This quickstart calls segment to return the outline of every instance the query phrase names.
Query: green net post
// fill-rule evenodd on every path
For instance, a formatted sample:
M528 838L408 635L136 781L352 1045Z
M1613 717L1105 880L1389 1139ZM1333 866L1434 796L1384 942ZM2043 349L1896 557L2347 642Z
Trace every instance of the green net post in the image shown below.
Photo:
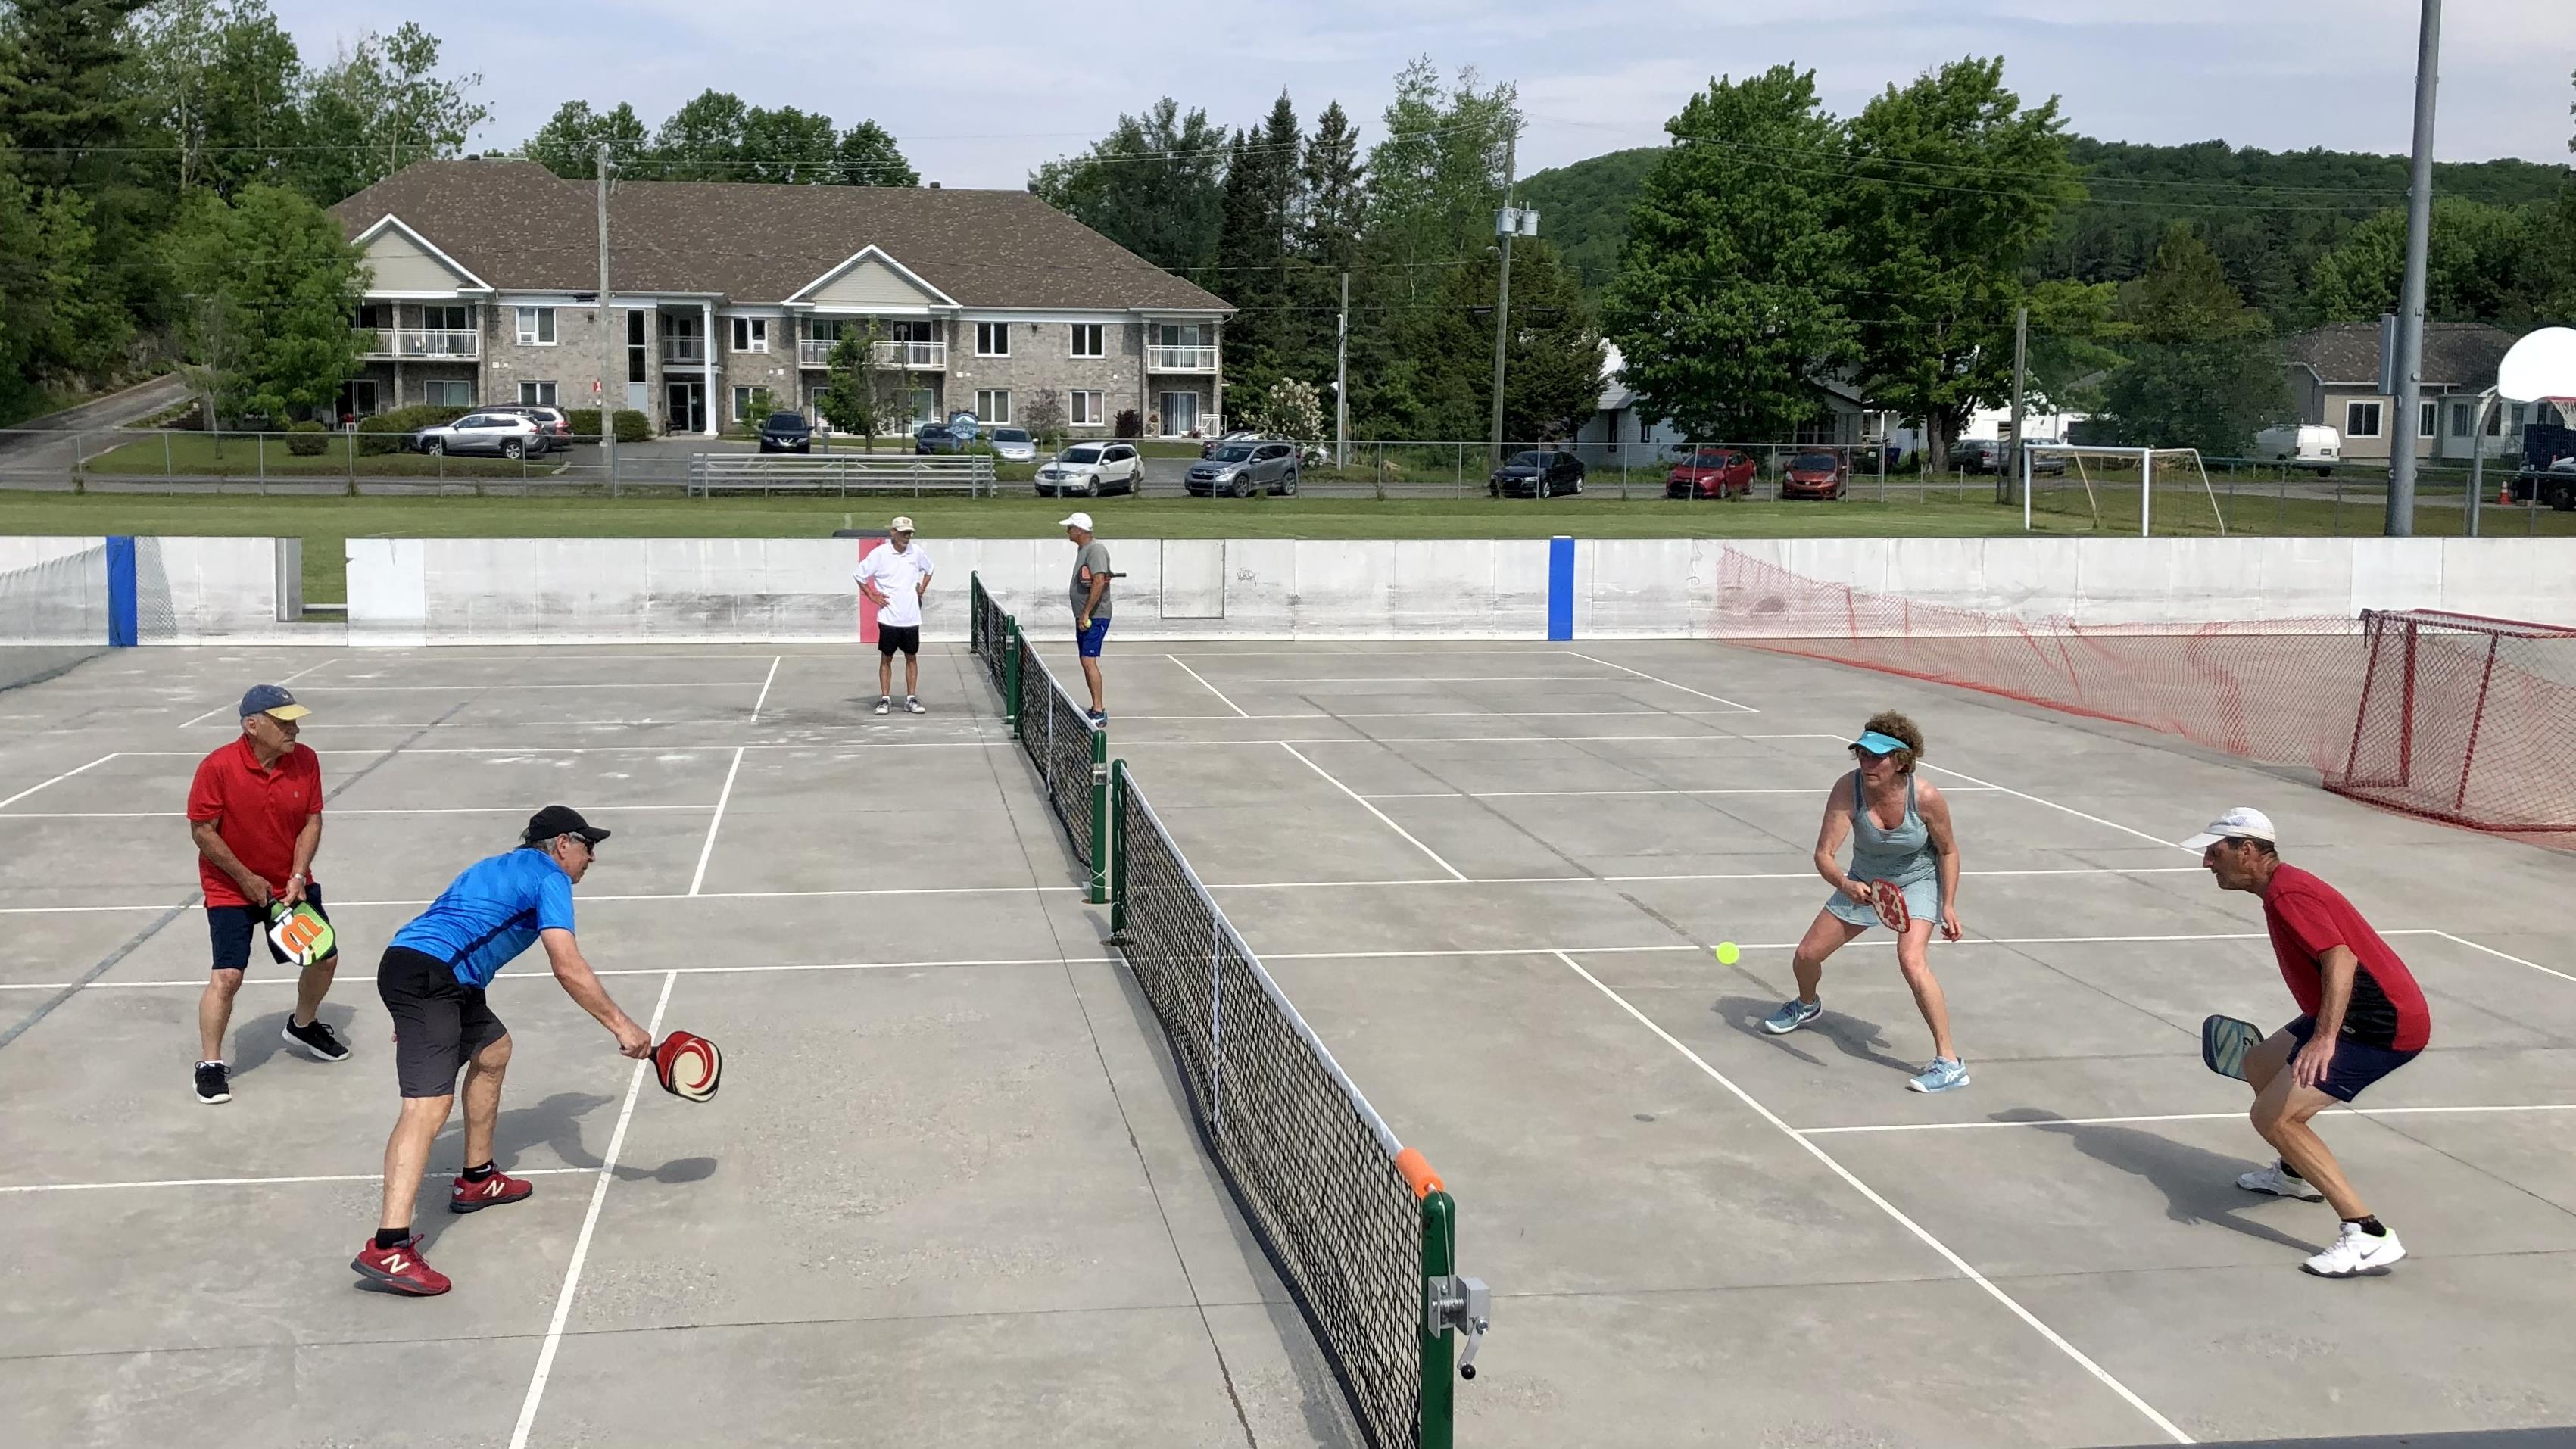
M986 656L986 643L984 636L984 607L985 593L978 574L970 572L969 622L970 626L970 655L979 658Z
M1127 883L1126 830L1105 824L1100 828L1108 836L1109 894L1111 933L1107 944L1123 946L1126 941ZM1130 784L1124 759L1111 763L1107 796L1108 808L1103 817L1104 822L1123 813Z
M1001 642L1004 653L1003 705L1006 725L1012 738L1017 741L1021 736L1021 665L1020 632L1014 616L1004 615L1004 636Z
M1453 1201L1443 1189L1435 1187L1420 1199L1422 1238L1421 1264L1424 1294L1418 1323L1421 1337L1421 1375L1418 1449L1452 1449L1454 1406L1454 1328L1444 1325L1435 1329L1430 1298L1433 1284L1447 1280L1455 1271L1455 1211Z
M1106 904L1110 899L1110 845L1112 826L1109 804L1110 791L1107 728L1095 725L1090 731L1092 820L1090 904Z

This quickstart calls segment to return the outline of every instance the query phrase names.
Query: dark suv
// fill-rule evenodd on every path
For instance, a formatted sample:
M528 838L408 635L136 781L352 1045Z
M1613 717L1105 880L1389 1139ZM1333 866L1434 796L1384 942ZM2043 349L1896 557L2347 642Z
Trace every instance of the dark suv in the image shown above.
M1563 493L1581 494L1584 480L1584 465L1570 452L1551 450L1530 450L1517 453L1489 475L1489 496L1527 496L1544 499Z
M781 452L810 453L814 431L809 421L800 412L778 411L769 415L759 429L758 451L762 453Z
M1207 459L1189 466L1183 480L1189 495L1246 497L1265 488L1285 496L1297 493L1300 466L1295 445L1286 442L1246 441L1219 444Z

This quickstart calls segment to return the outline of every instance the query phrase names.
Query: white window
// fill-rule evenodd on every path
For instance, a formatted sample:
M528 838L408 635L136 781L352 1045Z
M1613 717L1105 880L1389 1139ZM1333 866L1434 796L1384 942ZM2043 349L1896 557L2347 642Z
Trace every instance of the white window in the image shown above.
M757 405L755 395L765 389L744 385L732 387L732 416L735 421L765 421L765 418L755 417L754 412Z
M1104 421L1104 393L1097 390L1074 390L1069 392L1069 423L1075 426L1101 426Z
M731 319L732 351L739 353L764 353L768 351L767 319L736 317Z
M980 322L976 324L975 354L981 357L1006 357L1010 355L1008 323Z
M976 395L976 416L984 424L1006 425L1012 421L1010 412L1011 396L1009 390L987 389L978 391Z
M2374 438L2381 435L2382 404L2376 401L2366 402L2348 402L2345 436L2355 438Z
M425 402L435 406L471 406L474 388L471 381L459 379L432 379L425 383Z
M1104 324L1094 323L1077 323L1070 326L1071 342L1071 356L1078 358L1100 358L1105 356Z
M557 401L557 384L553 381L521 381L519 385L519 402L523 405L534 405L553 406Z
M2473 426L2473 404L2455 401L2451 406L2451 418L2450 435L2456 438L2466 438L2472 436Z
M2438 426L2439 403L2431 401L2424 401L2419 404L2419 420L2418 435L2419 439L2430 439L2437 436Z
M551 346L557 342L555 307L516 307L516 340L520 345Z

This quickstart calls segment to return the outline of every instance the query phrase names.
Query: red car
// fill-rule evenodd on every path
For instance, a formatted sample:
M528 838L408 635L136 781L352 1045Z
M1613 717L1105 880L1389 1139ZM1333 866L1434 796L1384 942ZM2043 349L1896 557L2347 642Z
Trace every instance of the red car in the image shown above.
M1667 475L1666 498L1725 498L1751 496L1757 468L1751 459L1733 450L1702 449L1678 460Z
M1844 497L1847 479L1842 460L1836 455L1818 452L1795 454L1782 471L1778 494L1782 499L1799 498L1838 500Z

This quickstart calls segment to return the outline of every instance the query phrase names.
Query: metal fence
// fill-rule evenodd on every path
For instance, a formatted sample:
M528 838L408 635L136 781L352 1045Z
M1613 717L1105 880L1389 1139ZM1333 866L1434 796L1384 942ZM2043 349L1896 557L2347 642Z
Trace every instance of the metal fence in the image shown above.
M996 487L993 458L978 454L917 456L848 454L840 455L773 455L701 452L690 456L688 491L701 496L716 493L824 492L878 494L964 493L971 498L991 494Z

